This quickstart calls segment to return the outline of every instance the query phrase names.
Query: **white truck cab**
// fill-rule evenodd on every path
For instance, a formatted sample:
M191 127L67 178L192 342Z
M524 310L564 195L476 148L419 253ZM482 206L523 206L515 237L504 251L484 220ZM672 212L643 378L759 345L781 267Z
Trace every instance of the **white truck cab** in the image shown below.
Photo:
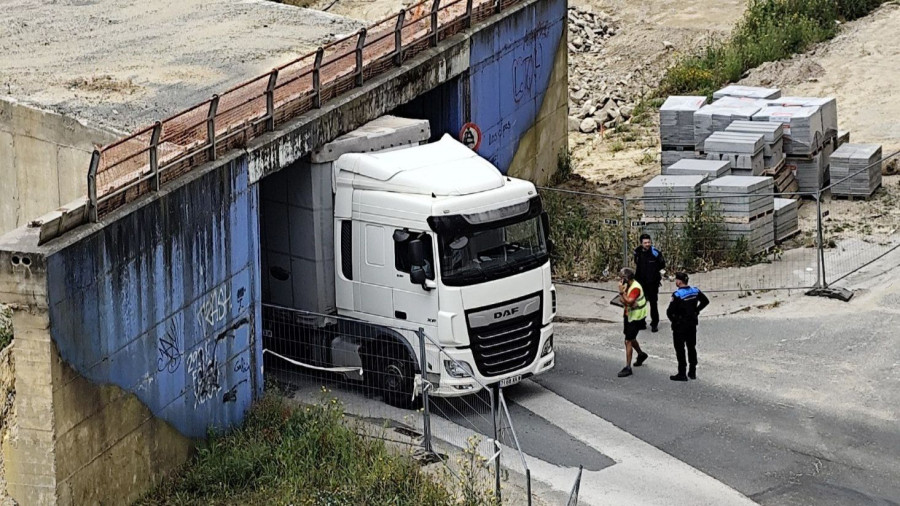
M551 278L547 219L533 183L502 175L497 168L448 135L434 143L383 151L343 154L333 163L335 308L339 315L391 328L423 329L433 342L427 345L428 370L423 373L434 387L430 394L449 397L472 393L489 384L507 385L552 369L555 357L552 342L556 297ZM418 343L414 341L400 345L418 363ZM398 378L404 395L412 383L411 378ZM409 376L412 369L400 370Z

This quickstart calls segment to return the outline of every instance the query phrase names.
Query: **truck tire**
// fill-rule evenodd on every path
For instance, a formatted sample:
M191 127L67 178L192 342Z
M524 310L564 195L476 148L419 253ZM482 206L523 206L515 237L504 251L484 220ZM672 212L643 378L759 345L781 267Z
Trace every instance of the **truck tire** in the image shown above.
M378 347L375 354L368 354L367 366L370 379L370 387L381 396L387 404L404 409L417 409L421 402L421 395L413 399L415 368L405 349L399 346Z

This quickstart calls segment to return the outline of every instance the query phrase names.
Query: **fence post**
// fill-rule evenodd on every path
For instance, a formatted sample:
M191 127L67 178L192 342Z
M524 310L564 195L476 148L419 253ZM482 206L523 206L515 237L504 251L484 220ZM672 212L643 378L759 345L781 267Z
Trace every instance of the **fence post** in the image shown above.
M87 181L88 191L89 221L94 222L98 222L98 206L97 195L96 178L101 156L100 151L95 149L92 154Z
M269 76L266 92L266 104L267 110L266 131L273 131L275 127L274 108L274 92L278 76L278 69L274 69Z
M406 11L405 9L401 9L398 14L394 32L395 44L395 54L394 59L395 65L399 66L402 65L403 60L402 55L402 31L405 21Z
M628 240L629 242L629 233L628 212L627 208L628 202L628 198L622 198L622 219L623 241L623 261L622 268L629 267L629 254L630 250Z
M319 47L316 52L313 70L312 74L313 80L314 97L313 98L313 108L321 108L321 78L320 71L324 55L324 48Z
M425 335L424 330L421 326L416 333L419 339L420 355L420 363L422 382L423 410L423 451L430 453L434 453L432 446L432 439L430 415L430 408L428 391L430 386L426 379L427 370L427 362L425 344Z
M495 451L499 449L498 416L499 390L500 392L499 384L495 384L490 387L491 407L494 446L490 450ZM498 504L502 504L500 484L500 453L498 452L494 463L495 469L495 492Z
M467 29L471 27L472 23L473 0L466 0L466 10L464 27Z
M361 28L358 33L358 37L356 49L356 87L362 86L364 81L363 64L363 50L367 32L366 28Z
M440 6L440 0L434 0L432 4L430 15L431 29L432 46L436 46L439 41L438 13Z
M219 96L217 94L212 97L210 102L207 119L207 128L209 147L209 158L211 161L216 159L216 148L215 125L215 118L219 100Z
M527 502L528 506L532 506L532 502L531 479L531 474L530 469L526 469L526 492L528 497Z
M151 187L153 191L159 191L160 183L160 179L158 163L158 146L162 128L161 123L162 122L156 121L153 127L149 150L149 162L151 174Z
M819 189L816 194L817 220L817 233L818 237L817 241L818 245L817 258L817 279L816 286L820 288L827 288L828 284L827 283L824 255L824 226L821 202L822 198L822 193Z

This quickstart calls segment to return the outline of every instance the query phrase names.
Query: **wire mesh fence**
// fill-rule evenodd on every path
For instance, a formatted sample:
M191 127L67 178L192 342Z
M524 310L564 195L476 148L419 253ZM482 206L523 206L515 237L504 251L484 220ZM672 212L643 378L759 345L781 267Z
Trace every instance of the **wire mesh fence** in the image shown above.
M355 426L366 435L414 448L417 456L427 462L441 462L446 475L458 484L455 488L463 499L481 498L489 502L502 496L502 488L510 467L530 479L525 458L519 446L512 420L499 388L483 384L470 377L472 388L460 389L446 383L451 372L462 377L468 365L457 361L450 353L422 330L376 325L358 320L265 305L263 309L263 343L266 380L277 384L288 394L301 402L315 402L322 399L323 393L341 403L347 414L364 423Z
M734 192L659 192L635 198L553 188L540 188L541 196L550 217L554 274L561 284L612 281L622 267L635 267L641 236L646 233L665 260L666 277L671 278L676 271L686 271L707 292L790 290L826 288L900 247L900 215L890 193L883 190L864 197L840 198L832 195L833 187L872 169L864 167L816 192L779 193L762 191ZM899 156L899 152L887 155L877 162L879 166ZM614 286L600 283L589 287L614 292Z

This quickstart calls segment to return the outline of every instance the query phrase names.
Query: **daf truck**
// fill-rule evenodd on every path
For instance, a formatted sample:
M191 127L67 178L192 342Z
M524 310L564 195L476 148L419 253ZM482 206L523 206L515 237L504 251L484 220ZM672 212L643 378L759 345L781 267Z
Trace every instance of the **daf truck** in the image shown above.
M431 384L430 395L451 397L475 393L487 385L506 386L554 368L553 321L556 311L556 291L551 281L549 223L533 183L503 175L495 166L449 135L429 144L422 142L430 136L426 122L385 117L343 137L315 152L310 166L301 168L314 180L330 176L329 202L322 199L318 223L330 218L333 227L325 227L311 239L330 251L314 256L319 265L315 273L286 279L294 296L290 302L279 301L271 282L263 286L266 309L264 346L289 343L292 359L306 367L347 372L345 377L375 383L389 404L409 407L416 403L422 378ZM278 339L279 324L292 309L313 310L302 319L309 331ZM263 200L263 227L297 236L296 228L276 222ZM280 256L263 245L263 269L271 274L288 270L273 259ZM423 329L427 338L423 372L418 329ZM296 298L298 291L316 298L304 304ZM317 182L306 184L315 193ZM264 236L273 237L272 230L263 230Z

